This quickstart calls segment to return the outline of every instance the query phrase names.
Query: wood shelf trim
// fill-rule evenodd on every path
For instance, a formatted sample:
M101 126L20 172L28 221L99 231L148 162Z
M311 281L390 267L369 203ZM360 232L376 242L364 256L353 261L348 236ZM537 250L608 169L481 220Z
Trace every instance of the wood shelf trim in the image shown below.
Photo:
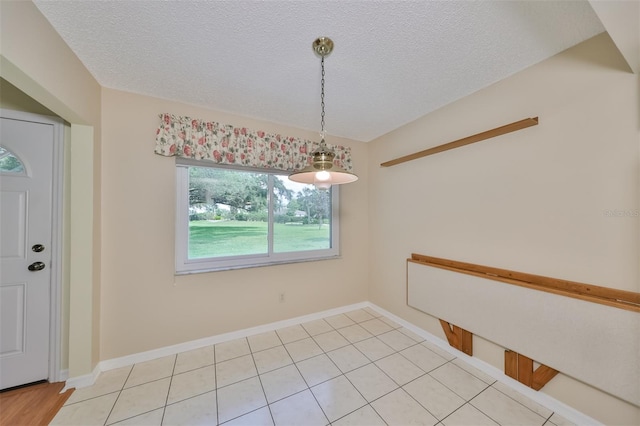
M604 287L520 272L486 266L417 254L413 253L408 261L490 279L502 282L574 298L640 313L640 293Z
M538 116L532 118L528 118L499 127L473 135L451 142L424 150L419 152L407 155L396 159L381 163L381 167L388 167L431 155L463 146L509 133L533 126L538 124Z

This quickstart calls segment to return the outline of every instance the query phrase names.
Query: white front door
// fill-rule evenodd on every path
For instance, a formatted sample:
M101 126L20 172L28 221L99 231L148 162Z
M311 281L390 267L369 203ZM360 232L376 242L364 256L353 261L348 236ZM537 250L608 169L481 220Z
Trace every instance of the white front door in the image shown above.
M0 126L0 200L0 389L11 387L49 378L51 285L52 241L52 194L54 125L1 117Z

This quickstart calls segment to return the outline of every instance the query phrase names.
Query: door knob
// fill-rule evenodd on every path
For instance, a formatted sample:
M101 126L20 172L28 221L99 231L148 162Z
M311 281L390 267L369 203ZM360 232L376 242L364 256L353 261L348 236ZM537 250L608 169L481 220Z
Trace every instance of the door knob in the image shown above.
M41 252L46 248L41 244L36 244L32 246L32 251L37 252Z
M44 269L45 268L45 264L42 262L38 262L40 261L36 262L35 262L28 266L28 270L31 271L39 271Z

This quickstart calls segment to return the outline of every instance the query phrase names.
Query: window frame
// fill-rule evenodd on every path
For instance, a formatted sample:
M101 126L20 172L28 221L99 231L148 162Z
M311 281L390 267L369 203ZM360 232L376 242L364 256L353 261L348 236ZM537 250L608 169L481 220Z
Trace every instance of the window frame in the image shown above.
M302 262L334 259L340 257L339 227L339 188L335 184L331 189L331 216L330 247L326 249L277 253L273 252L274 209L273 184L269 178L268 190L269 194L268 203L268 249L266 254L241 255L222 257L189 259L188 254L189 232L189 167L205 167L282 176L287 174L287 171L236 166L222 165L208 161L201 161L183 158L176 158L176 207L175 230L175 274L179 275L249 268Z

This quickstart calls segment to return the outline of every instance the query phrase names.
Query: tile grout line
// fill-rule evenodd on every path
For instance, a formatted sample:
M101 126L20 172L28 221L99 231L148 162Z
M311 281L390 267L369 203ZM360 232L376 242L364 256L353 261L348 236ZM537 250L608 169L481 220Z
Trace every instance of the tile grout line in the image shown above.
M316 356L324 355L328 358L331 363L337 368L337 370L341 372L341 374L333 378L325 380L326 381L314 385L314 387L318 386L324 383L326 383L337 378L341 376L344 376L347 381L353 386L353 385L346 376L346 373L343 372L335 362L321 346L316 342L312 335L312 340L319 346L323 353ZM310 391L316 402L322 411L325 416L325 418L329 421L329 425L330 425L341 418L345 417L343 416L333 421L329 419L329 417L320 403L317 398L315 394L311 388L309 388ZM329 324L329 325L335 329L332 331L335 331L339 333L339 329L334 327L333 325ZM340 328L345 328L349 326L344 326L346 327L342 327ZM352 413L347 413L349 414L345 414L345 416L350 414ZM366 402L366 398L363 397L363 398ZM333 350L336 350L341 348L337 348ZM357 388L355 389L360 393ZM344 315L348 317L346 314L342 314ZM366 356L364 357L368 359ZM303 378L304 380L304 375ZM306 378L305 381L306 383Z
M392 391L385 394L375 399L377 400L390 393L402 387L394 380L383 370L378 367L373 360L372 360L358 348L355 345L355 343L351 342L345 337L340 333L340 329L342 329L356 325L359 326L372 335L370 338L377 338L378 336L372 333L368 330L361 326L359 323L368 321L372 319L377 319L375 317L358 322L351 317L345 313L344 315L346 316L354 322L354 324L343 327L337 328L334 327L334 331L335 331L349 342L347 345L337 348L336 348L329 352L335 351L342 348L346 347L351 346L365 358L369 361L369 362L361 366L348 371L349 372L344 372L339 368L335 362L321 346L324 354L334 365L341 373L341 376L344 376L344 377L359 394L365 402L365 405L357 408L330 422L330 424L343 418L361 409L366 406L370 406L383 421L387 424L387 423L379 413L375 409L367 399L353 383L347 375L349 373L365 367L369 365L373 365L378 368L391 380L395 383L398 387ZM316 386L329 381L335 379L340 376L338 376L315 385ZM399 352L392 348L395 352L393 354L387 355L389 356L393 355ZM316 397L312 390L312 394ZM383 332L379 334L384 334ZM324 415L326 416L328 420L328 416ZM384 357L379 359L386 358ZM319 406L319 403L316 398ZM363 339L368 340L369 339Z
M433 413L412 395L411 393L404 389L404 386L423 377L427 376L431 377L429 373L414 363L403 355L400 351L396 351L395 354L388 355L387 357L397 354L401 356L406 360L417 368L424 373L404 384L400 385L384 371L384 370L380 368L381 371L385 374L393 381L398 384L398 388L378 398L373 401L376 401L389 394L399 389L403 390L408 396L412 399L421 407L436 419L439 422L435 424L441 423L441 420ZM402 349L402 351L421 344L421 342L415 342L417 343L406 348ZM433 369L432 371L446 364L446 362L440 366ZM372 405L373 410L377 412ZM412 337L406 336L410 338ZM382 418L379 413L378 414Z
M399 389L401 389L405 392L419 405L424 409L431 415L440 423L441 421L440 419L419 401L408 391L404 389L404 386L426 376L428 376L434 379L429 373L417 365L407 358L400 351L396 352L396 353L403 357L409 362L425 373L421 375L404 384L399 386ZM416 345L413 345L407 348L403 349L404 350L408 349L417 345L421 345L421 342L417 342ZM431 370L432 371L446 364L451 361L448 361L443 364Z
M420 341L416 341L412 337L402 333L407 337L415 342L414 344L400 350L390 347L394 352L376 360L372 360L357 347L356 347L354 342L348 343L352 346L367 359L369 363L349 371L341 373L345 378L361 396L366 403L363 407L359 407L335 420L335 422L361 409L366 406L368 406L387 424L383 417L377 411L373 406L372 403L400 389L406 393L420 406L436 419L440 423L439 419L418 401L408 392L402 387L405 386L398 383L398 382L388 375L388 373L378 366L377 367L376 362L397 354L401 356L410 363L424 373L407 383L409 383L422 377L429 374L403 355L401 351L420 344ZM349 373L368 366L368 365L372 365L377 368L396 385L396 388L382 395L371 401L368 401L347 375ZM377 318L375 317L358 322L352 318L344 314L357 323L353 325L358 325L371 334L373 335L369 338L376 338L388 346L385 342L378 338L381 335L397 330L392 327L392 329L385 332L380 333L376 335L365 329L359 323L364 322ZM348 344L343 347L349 346Z
M216 425L220 424L219 419L219 406L218 393L219 395L218 388L218 378L216 357L216 346L214 343L213 348L213 359L214 375L215 373L214 380L215 393L216 411Z
M476 397L474 397L468 401L468 404L480 412L488 418L495 422L496 424L500 425L500 423L495 419L493 417L486 413L478 407L477 407L470 402ZM477 397L480 393L479 394L475 396Z
M335 331L344 338L339 331L340 328L337 328L327 321L323 319L332 329L323 333L319 333L315 335L311 335L301 323L302 327L307 333L311 339L320 349L323 353L297 361L294 361L293 364L304 381L308 389L329 423L330 424L356 411L362 407L348 413L333 421L329 420L329 417L320 403L317 398L311 387L297 365L298 362L302 362L322 355L326 356L341 374L337 376L316 384L312 387L315 387L344 375L345 378L363 398L366 402L366 399L360 392L351 382L346 375L335 363L335 362L322 347L318 343L314 337L324 334L330 333ZM347 345L334 349L330 352L346 347L350 345L360 352L365 358L370 361L368 357L361 353L350 341ZM342 314L355 323L341 328L345 328L353 325L357 325L358 323L346 314ZM285 349L289 354L290 358L291 356L285 345Z
M132 389L151 383L160 381L169 378L169 386L167 390L167 394L164 405L160 407L156 408L140 413L121 419L114 423L110 423L109 425L117 424L123 421L131 419L151 412L156 410L163 409L163 414L161 422L164 420L164 412L167 405L169 395L173 376L173 371L175 371L175 365L177 358L177 353L175 357L171 375L166 377L162 377L157 379L135 385L126 389ZM117 400L116 401L111 409L115 408ZM134 369L132 367L131 371ZM134 365L133 367L135 367L135 363ZM123 389L122 391L124 391L124 387ZM111 415L111 411L110 413L109 415ZM128 376L127 379L128 381ZM125 383L126 385L126 380Z
M317 399L316 395L312 391L311 387L297 365L297 362L301 362L321 355L324 355L331 360L324 352L313 357L308 358L299 361L295 361L291 355L288 348L283 344L283 346L288 355L292 360L293 364L307 386L307 389L310 393L317 405L320 409L328 423L330 426L331 422L327 414ZM303 325L302 327L312 339L315 342L312 337L304 327ZM333 326L324 319L323 320L333 328ZM275 420L274 421L274 425L276 425ZM279 339L281 337L278 335ZM277 335L277 330L276 333Z
M465 401L465 403L461 405L442 419L442 420L439 421L442 422L451 416L455 413L462 409L465 405L468 405L474 408L474 409L478 409L476 407L471 404L470 405L470 401ZM487 416L487 417L498 425L500 426L500 424L490 417ZM477 411L479 411L484 415L486 416L486 414L479 410Z
M161 426L164 421L164 417L166 412L166 408L168 404L169 397L171 393L171 388L173 383L173 379L175 372L177 363L178 355L179 354L176 354L174 360L172 371L169 382L169 386L168 388L164 406L162 407L163 413L162 411Z
M549 417L545 419L545 421L542 426L545 426L549 424L551 425L555 425L551 420L551 419L555 413L553 411L549 416Z
M132 373L135 366L135 363L130 369L128 374L122 385L121 389L118 391L118 395L115 400L109 412L104 421L103 425L107 425L108 420L112 413L125 387L127 382L131 376Z
M216 425L219 424L219 413L218 392L218 388L217 383L218 377L216 365L216 357L215 344L210 346L212 346L213 365L214 379L215 402L216 406L216 413L215 417Z
M249 347L250 353L253 363L265 400L267 409L268 409L272 421L274 425L276 424L271 409L269 401L267 397L266 393L260 372L259 372L257 364L255 360L254 353L249 342L248 338L245 338ZM259 407L257 409L241 415L240 417L255 411L265 407ZM282 341L276 331L276 335L281 342Z
M553 415L554 413L555 412L547 408L547 410L551 411L551 413L548 418L545 419L545 417L541 414L537 413L536 411L519 401L508 394L503 392L499 389L492 386L496 383L500 383L496 380L490 386L491 388L512 400L527 409L531 411L535 414L541 417L546 420L547 422ZM541 406L545 409L547 407Z
M516 403L527 409L544 420L542 424L546 423L547 419L539 414L532 410L528 407L516 400L494 388L490 385L474 396L473 398L469 399L468 404L470 405L489 418L498 424L500 424L499 422L487 413L486 413L480 408L474 405L472 402L475 399L490 388L492 388L496 391L500 392L503 395L507 397Z

